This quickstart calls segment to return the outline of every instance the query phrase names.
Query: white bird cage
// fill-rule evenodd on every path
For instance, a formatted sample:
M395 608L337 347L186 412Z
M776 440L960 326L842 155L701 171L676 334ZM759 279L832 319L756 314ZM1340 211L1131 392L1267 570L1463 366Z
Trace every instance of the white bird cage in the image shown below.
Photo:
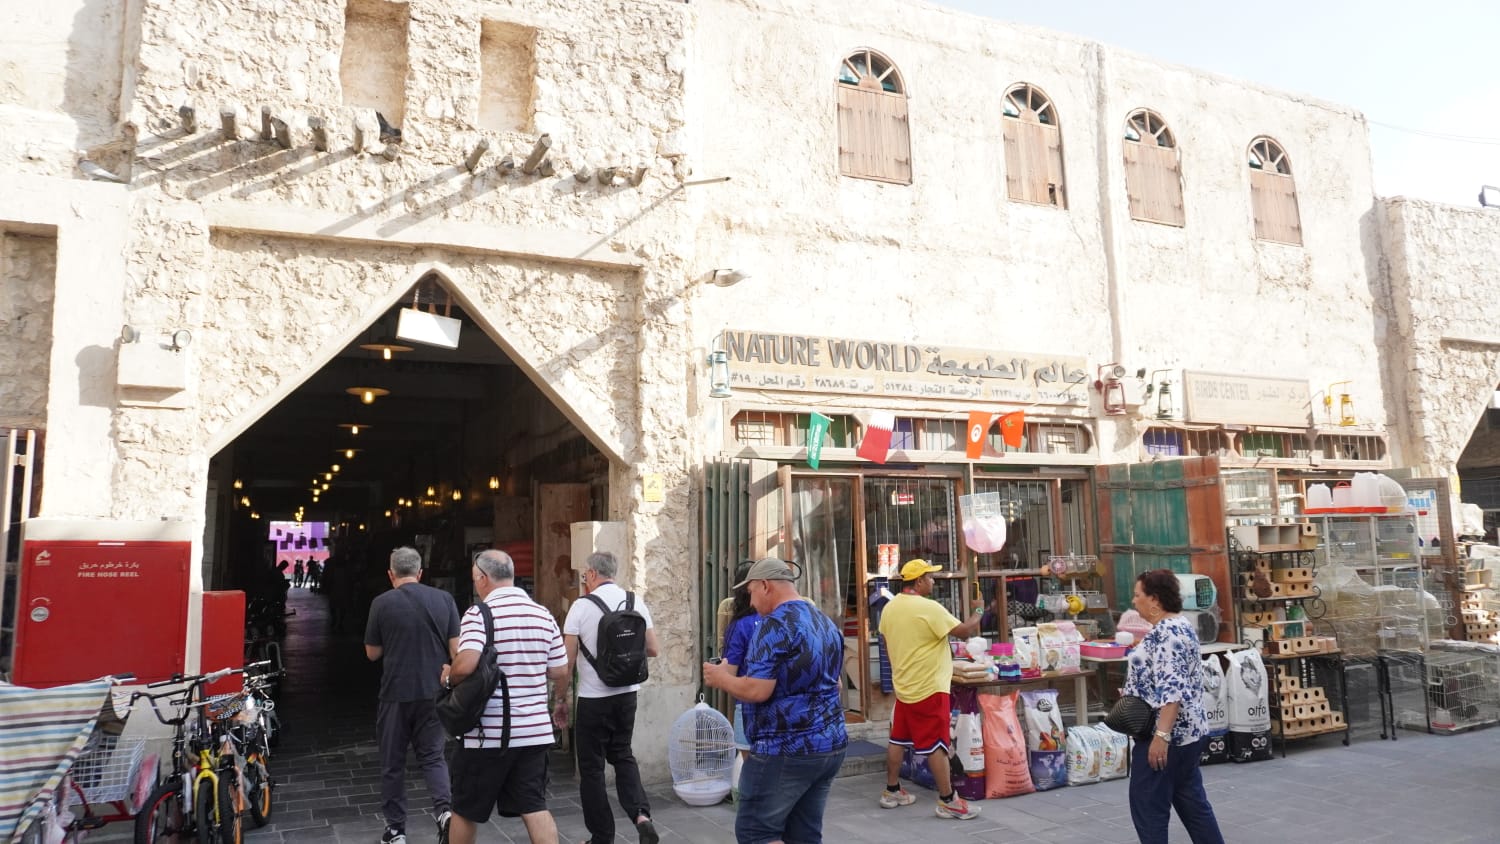
M700 696L700 702L675 720L669 735L669 761L676 795L691 806L709 806L719 804L730 792L733 764L737 754L732 725L722 714L707 705Z

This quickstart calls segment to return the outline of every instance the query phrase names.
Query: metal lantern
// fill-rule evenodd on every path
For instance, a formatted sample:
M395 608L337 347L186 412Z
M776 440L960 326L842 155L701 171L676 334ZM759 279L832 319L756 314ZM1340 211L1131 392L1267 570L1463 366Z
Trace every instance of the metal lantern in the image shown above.
M731 791L734 762L737 755L732 726L726 717L707 705L700 696L699 703L676 719L669 734L669 763L672 774L674 791L686 804L694 806L711 806L720 803Z

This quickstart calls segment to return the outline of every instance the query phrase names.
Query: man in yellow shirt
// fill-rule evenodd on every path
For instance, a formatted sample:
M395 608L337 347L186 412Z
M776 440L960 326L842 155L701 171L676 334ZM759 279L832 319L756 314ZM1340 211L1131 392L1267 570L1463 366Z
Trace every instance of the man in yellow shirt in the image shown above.
M935 583L932 574L943 567L914 558L901 566L902 591L883 608L879 627L888 651L896 697L887 755L887 786L880 799L882 809L913 804L916 798L899 785L899 771L905 748L911 748L917 756L926 756L939 792L936 816L967 821L980 813L953 791L950 762L950 692L952 676L952 657L948 637L966 639L978 634L981 610L976 609L968 621L960 622L940 603L930 598Z

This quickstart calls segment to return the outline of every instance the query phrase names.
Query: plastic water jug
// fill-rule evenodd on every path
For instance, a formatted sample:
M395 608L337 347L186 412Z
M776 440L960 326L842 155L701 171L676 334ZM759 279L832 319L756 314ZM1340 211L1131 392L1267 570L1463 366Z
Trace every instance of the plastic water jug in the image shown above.
M1353 489L1349 482L1342 482L1335 485L1331 492L1331 496L1332 506L1337 510L1351 510L1354 506Z
M1306 492L1306 511L1329 510L1334 506L1332 492L1326 484L1317 483L1308 485Z

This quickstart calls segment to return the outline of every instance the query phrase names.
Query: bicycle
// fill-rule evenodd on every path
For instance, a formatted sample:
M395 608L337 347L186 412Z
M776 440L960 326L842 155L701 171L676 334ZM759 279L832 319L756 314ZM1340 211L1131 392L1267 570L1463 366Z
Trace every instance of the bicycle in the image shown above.
M138 692L131 699L146 698L159 722L173 729L171 770L155 787L136 817L134 840L139 844L156 844L161 841L179 841L181 836L193 834L200 844L240 844L243 830L241 818L247 807L240 766L227 722L243 709L243 694L220 695L203 700L203 688L219 679L247 670L228 668L202 675L182 676L148 685L146 689L176 687L164 693ZM180 710L172 717L163 716L159 705L163 701Z
M234 738L238 757L241 761L240 778L244 786L251 820L255 827L262 827L268 822L273 810L273 792L275 784L269 772L268 760L280 727L275 712L276 704L267 692L282 675L282 671L270 671L254 676L247 674L243 708L235 718L229 734Z

